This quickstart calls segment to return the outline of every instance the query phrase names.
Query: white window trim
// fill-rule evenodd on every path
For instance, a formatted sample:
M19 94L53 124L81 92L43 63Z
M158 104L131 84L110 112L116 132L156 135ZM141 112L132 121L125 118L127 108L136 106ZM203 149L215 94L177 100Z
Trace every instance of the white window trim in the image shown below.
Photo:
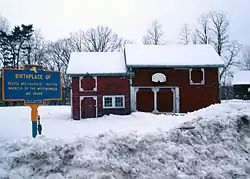
M203 80L199 83L195 83L192 81L192 77L191 73L193 69L189 69L189 81L190 85L204 85L205 83L205 73L204 68L201 68L201 70L203 73Z
M82 92L90 92L97 91L97 77L95 76L92 78L95 79L95 88L92 90L84 90L82 85L82 81L84 78L85 77L81 76L79 78L79 91Z
M125 95L108 95L106 96L107 95L103 96L103 109L118 109L125 108ZM121 108L120 106L118 107L115 106L115 98L118 97L122 97L123 101L123 105ZM112 106L110 107L105 107L105 98L112 98Z

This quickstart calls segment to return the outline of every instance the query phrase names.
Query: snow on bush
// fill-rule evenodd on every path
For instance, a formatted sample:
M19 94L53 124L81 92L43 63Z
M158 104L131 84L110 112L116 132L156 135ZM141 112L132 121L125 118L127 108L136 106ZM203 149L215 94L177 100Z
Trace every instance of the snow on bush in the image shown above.
M0 149L0 178L51 178L55 179L68 178L87 178L103 179L126 178L141 178L145 179L160 178L195 179L199 178L210 179L229 179L231 178L244 179L250 178L250 103L238 101L232 101L214 105L187 115L194 117L193 120L185 123L178 127L169 131L159 131L155 134L141 135L134 133L119 136L118 134L109 132L100 135L96 138L80 138L70 142L52 139L41 136L36 139L32 139L28 138L1 144Z

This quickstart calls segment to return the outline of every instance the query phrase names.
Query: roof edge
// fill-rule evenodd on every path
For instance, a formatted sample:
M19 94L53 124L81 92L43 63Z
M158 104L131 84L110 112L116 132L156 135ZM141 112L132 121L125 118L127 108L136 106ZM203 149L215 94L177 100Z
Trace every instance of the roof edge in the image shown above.
M89 73L91 74L83 73L67 73L67 75L74 76L130 76L134 74L135 73L129 72L125 72L127 73Z
M202 68L207 67L214 67L218 68L220 67L224 67L224 64L213 64L209 65L127 65L128 68L147 68L145 67L152 68L167 68L165 67L170 68L183 68L198 67Z
M232 85L235 86L250 86L250 83L233 83L232 81Z

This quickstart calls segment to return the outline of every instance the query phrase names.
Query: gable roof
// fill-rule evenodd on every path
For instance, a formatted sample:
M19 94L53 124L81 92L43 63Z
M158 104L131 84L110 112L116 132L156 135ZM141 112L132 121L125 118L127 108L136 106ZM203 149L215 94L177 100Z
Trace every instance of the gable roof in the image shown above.
M126 61L128 67L196 67L220 67L224 66L224 62L214 49L212 45L179 45L181 44L175 45L144 45L130 44L126 44L125 47Z
M232 82L233 85L250 85L250 71L239 71L235 72Z
M72 75L76 75L95 74L122 74L127 72L123 52L73 52L71 54L67 70L67 74Z

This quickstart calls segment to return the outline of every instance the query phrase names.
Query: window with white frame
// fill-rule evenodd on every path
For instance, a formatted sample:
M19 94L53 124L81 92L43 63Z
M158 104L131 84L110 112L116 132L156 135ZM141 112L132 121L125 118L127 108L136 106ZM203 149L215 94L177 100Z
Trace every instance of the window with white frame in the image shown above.
M104 106L105 108L109 108L112 107L112 97L104 97Z
M194 69L189 69L189 79L190 85L204 85L205 83L205 73L203 68L192 68Z
M103 108L124 108L125 106L125 97L124 95L120 95L118 96L103 96Z
M125 98L121 97L115 97L115 107L121 107L122 108L124 104L123 103L123 99Z

